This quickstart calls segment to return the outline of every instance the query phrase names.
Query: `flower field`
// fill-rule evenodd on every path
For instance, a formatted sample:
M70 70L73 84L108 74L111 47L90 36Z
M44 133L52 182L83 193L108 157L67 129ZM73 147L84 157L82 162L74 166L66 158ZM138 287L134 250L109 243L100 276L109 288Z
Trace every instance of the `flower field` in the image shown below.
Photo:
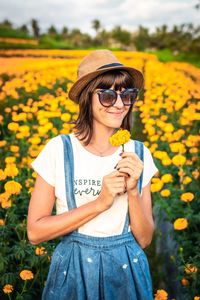
M50 138L62 133L67 134L73 129L69 122L76 119L78 112L78 106L69 99L67 92L72 83L76 78L77 65L80 61L89 51L83 50L0 50L0 199L0 299L39 299L47 274L52 252L58 240L34 246L29 243L26 232L26 224L27 210L36 175L30 167L30 163L38 154ZM137 52L114 52L122 63L142 70L145 78L145 86L134 108L134 114L139 116L141 127L136 129L145 137L144 143L152 152L159 173L152 180L151 188L154 211L157 227L155 237L155 244L167 245L166 254L155 247L153 262L157 255L166 256L165 264L172 264L176 273L176 283L179 287L180 299L193 300L200 300L200 208L199 173L199 147L200 137L199 133L200 109L200 69L188 64L175 62L161 63L154 55ZM151 267L153 280L155 275L154 292L156 300L175 299L171 297L173 293L167 285L168 277L163 272L163 266L152 263ZM168 227L167 238L161 229L161 223ZM168 236L170 242L166 243Z

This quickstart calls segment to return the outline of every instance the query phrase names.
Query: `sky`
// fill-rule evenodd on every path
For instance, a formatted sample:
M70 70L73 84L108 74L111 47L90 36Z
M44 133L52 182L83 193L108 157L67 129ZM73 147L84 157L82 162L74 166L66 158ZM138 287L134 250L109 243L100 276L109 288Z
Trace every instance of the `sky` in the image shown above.
M92 20L97 19L100 21L102 28L109 30L118 25L125 29L133 32L136 31L139 25L149 28L152 33L156 27L166 24L170 29L174 25L179 25L185 23L192 23L195 25L200 25L200 10L197 10L193 7L200 1L196 0L111 0L26 0L0 0L0 22L6 19L9 19L15 27L25 24L30 27L30 20L34 18L37 20L41 29L41 32L45 32L51 25L54 25L58 31L65 26L70 30L74 28L78 28L82 31L94 35L94 29L92 29Z

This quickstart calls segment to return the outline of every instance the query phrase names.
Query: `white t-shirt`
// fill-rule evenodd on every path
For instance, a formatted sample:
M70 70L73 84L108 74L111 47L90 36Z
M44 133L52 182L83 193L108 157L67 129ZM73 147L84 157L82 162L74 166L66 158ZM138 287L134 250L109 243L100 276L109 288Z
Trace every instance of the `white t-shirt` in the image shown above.
M102 178L106 175L114 171L114 167L122 157L118 155L123 151L120 146L115 153L111 155L102 157L93 154L85 149L72 132L70 135L73 149L74 161L74 190L76 203L77 207L89 202L97 198L101 189ZM45 146L37 157L31 164L33 168L46 182L55 187L56 205L56 213L59 214L68 211L65 187L64 160L63 142L60 135L51 139ZM128 207L127 198L127 194L124 194L116 197L111 207L80 227L78 231L81 233L89 235L103 237L121 234L123 229ZM142 187L146 186L158 170L154 163L150 150L144 145L144 159L143 180ZM125 144L125 151L131 152L135 152L134 142L131 140Z

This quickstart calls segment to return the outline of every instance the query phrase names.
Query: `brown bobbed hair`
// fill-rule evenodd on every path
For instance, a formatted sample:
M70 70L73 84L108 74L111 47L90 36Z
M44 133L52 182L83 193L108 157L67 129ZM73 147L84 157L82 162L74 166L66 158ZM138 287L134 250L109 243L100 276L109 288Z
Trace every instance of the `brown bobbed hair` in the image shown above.
M121 70L113 70L104 73L98 76L89 83L84 89L81 93L79 99L79 115L75 123L74 129L76 137L80 140L83 141L85 146L89 144L91 140L93 132L93 125L92 102L92 96L93 92L97 89L109 89L113 84L115 90L118 91L122 90L122 88L134 88L134 79L127 71ZM132 105L130 108L121 125L121 128L126 129L130 131L131 130L132 112Z

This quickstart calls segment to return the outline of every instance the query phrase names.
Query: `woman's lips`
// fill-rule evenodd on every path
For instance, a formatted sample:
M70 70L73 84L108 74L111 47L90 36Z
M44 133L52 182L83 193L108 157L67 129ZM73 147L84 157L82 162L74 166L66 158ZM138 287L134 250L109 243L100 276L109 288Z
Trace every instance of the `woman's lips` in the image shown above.
M124 111L119 111L121 112L107 112L110 114L115 117L119 117L123 116Z

